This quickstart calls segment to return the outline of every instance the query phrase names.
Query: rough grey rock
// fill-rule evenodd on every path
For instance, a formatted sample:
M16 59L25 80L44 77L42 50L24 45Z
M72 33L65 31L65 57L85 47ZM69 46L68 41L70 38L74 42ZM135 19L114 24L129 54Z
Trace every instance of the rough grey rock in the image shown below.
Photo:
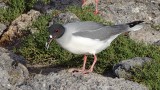
M5 25L1 23L0 24L0 35L2 35L3 31L7 28L6 25Z
M16 61L18 61L23 63L24 58L20 56L18 56L10 52L5 49L0 47L0 82L0 89L3 90L148 90L148 88L143 85L139 84L135 82L130 81L120 78L115 78L107 77L93 73L87 74L89 75L84 75L80 73L74 73L74 74L66 70L59 70L52 68L50 69L51 71L45 74L43 73L39 73L37 74L32 71L32 74L28 75L28 71L26 67L22 64L18 63L19 64L13 62Z
M151 27L151 25L145 25L144 28L143 28L140 30L135 32L131 32L129 33L129 37L133 40L137 42L142 42L146 44L156 44L159 40L160 42L160 31L158 31Z
M160 47L160 40L154 43L155 45L159 45Z
M6 32L4 32L0 39L0 42L1 44L6 42L11 41L13 42L14 41L14 37L15 38L18 36L22 36L23 34L24 31L25 33L26 28L32 25L33 21L34 21L41 15L40 12L33 10L29 10L31 11L27 12L27 14L23 14L21 15L11 22L10 26L7 28Z
M22 85L18 87L23 90L149 90L146 87L137 83L120 78L114 78L114 79L109 77L105 77L94 73L92 73L88 75L84 75L76 73L74 74L70 73L66 70L62 70L57 73L52 72L49 74L48 75L36 74L33 79L29 80L28 83L22 84Z
M29 74L27 68L22 64L21 63L24 63L25 63L24 58L20 56L18 56L10 52L5 49L0 47L0 82L1 80L0 85L1 90L17 90L16 87L16 85L18 85L22 84L25 80L26 79L27 79ZM19 63L17 62L22 62L20 63Z
M159 21L160 23L160 4L159 6L160 1L158 0L110 0L110 2L107 1L109 0L101 0L99 4L101 4L98 7L100 10L102 18L103 18L108 21L111 21L117 24L122 23L130 22L136 20L143 20L149 23L149 22L155 24L160 24Z
M115 74L117 76L121 78L130 78L132 75L131 71L130 73L131 69L133 69L137 67L141 67L145 65L144 64L151 62L152 59L147 57L142 58L140 57L136 57L131 59L125 60L124 60L115 65L114 64L113 71Z
M51 22L49 22L49 26L53 24L53 23L57 23L58 22L64 24L73 22L80 21L80 20L75 14L70 12L65 12L67 13L61 13L56 17L53 18Z
M63 10L67 8L69 6L81 6L82 5L82 1L80 0L52 0L50 1L55 2L55 8L59 10Z
M54 10L55 4L52 0L49 0L51 1L46 4L45 2L44 2L40 0L41 1L37 1L33 6L33 9L40 11L42 13L52 13L53 8Z
M4 9L8 7L4 2L0 2L0 8L4 8Z
M33 9L40 11L42 13L46 13L51 14L52 13L54 9L59 10L63 10L70 6L81 6L82 5L82 1L78 0L50 0L50 2L46 3L45 3L41 0L39 1L38 1L34 4Z
M65 12L67 13L63 13L59 14L59 19L63 21L61 22L65 23L63 24L73 22L80 21L80 20L75 14L70 12Z

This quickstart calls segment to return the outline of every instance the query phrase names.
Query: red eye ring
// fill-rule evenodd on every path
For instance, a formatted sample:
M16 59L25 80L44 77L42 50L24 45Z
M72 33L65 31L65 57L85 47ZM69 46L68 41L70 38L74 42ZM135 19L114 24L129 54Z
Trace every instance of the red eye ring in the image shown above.
M55 32L59 32L58 28L56 31L55 29Z

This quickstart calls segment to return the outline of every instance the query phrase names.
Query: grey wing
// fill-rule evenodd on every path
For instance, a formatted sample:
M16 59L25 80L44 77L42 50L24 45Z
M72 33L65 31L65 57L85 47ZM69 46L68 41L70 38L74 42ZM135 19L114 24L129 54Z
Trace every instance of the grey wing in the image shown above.
M106 40L106 39L111 37L112 36L119 34L120 34L127 31L129 27L130 26L126 25L122 24L124 25L120 25L108 26L104 26L98 29L92 30L81 31L73 33L73 35L83 37L94 39L98 39L102 41L102 40Z
M69 27L75 28L73 29L76 31L81 31L92 30L96 30L105 26L102 24L91 21L85 21L83 22L78 22L70 23L66 26Z

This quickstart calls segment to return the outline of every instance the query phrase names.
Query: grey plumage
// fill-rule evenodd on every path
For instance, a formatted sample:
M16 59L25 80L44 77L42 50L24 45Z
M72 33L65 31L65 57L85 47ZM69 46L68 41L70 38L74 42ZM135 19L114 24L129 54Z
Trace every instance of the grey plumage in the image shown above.
M104 24L98 23L91 21L86 21L82 22L78 22L70 23L64 25L64 26L68 25L66 26L70 26L76 30L74 31L81 31L92 30L96 30L100 28L106 26Z
M76 24L82 27L80 27L81 30L79 30L78 28L76 29L80 31L78 32L73 33L73 35L78 36L94 39L97 39L102 41L107 39L111 37L112 36L123 33L123 32L130 31L128 30L138 24L142 23L144 21L134 21L134 22L123 24L116 25L110 26L105 26L105 25L93 22L84 22L87 24L82 24L82 26L80 24Z
M94 39L98 39L102 41L103 40L105 40L111 37L112 36L122 33L128 30L129 26L127 25L121 24L123 25L119 25L109 26L101 27L98 29L92 30L94 29L90 30L82 31L74 33L73 34L73 35L78 36L89 38Z

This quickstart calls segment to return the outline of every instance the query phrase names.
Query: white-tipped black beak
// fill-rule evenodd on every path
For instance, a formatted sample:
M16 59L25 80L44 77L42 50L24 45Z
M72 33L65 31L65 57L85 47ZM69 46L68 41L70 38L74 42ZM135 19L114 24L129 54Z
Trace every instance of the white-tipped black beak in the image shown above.
M48 40L45 45L45 47L48 51L48 49L49 48L51 41L52 43L53 37L50 35Z
M48 42L46 42L45 47L48 51L49 46Z

